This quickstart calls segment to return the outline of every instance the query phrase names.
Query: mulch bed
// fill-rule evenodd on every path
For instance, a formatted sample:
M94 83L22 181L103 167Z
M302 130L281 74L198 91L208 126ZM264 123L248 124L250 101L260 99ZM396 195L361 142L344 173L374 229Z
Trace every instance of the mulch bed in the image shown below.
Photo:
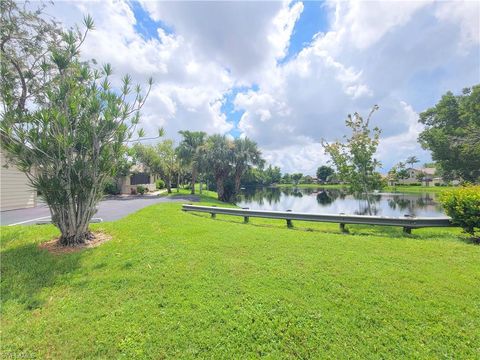
M108 241L112 239L110 235L100 232L93 232L94 238L86 243L76 246L63 246L58 243L59 238L58 237L46 242L39 244L39 249L46 250L52 254L57 255L77 252L84 249L97 247L103 243Z

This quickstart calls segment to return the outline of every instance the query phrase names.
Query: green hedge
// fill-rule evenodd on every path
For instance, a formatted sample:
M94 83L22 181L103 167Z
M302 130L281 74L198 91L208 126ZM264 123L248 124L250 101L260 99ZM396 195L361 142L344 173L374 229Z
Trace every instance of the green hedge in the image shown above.
M104 185L104 194L113 195L115 195L120 194L120 190L116 182L112 179L109 179Z
M449 190L442 194L440 198L442 204L446 212L452 219L454 223L462 227L464 231L474 236L476 232L478 233L480 229L480 186L468 186L466 187Z
M156 185L156 189L159 190L163 189L165 187L165 183L162 179L158 179L158 181L157 179L155 183Z

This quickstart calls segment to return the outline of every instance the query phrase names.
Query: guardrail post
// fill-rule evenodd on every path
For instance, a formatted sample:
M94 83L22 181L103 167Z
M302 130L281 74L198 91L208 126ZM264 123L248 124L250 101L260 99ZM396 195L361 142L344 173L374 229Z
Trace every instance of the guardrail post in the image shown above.
M213 213L209 213L211 214L211 218L214 219L216 218L216 214L212 212ZM216 205L212 205L212 207L216 207Z
M406 234L411 234L412 228L411 228L407 226L403 227L403 232ZM412 218L415 217L410 214L405 214L404 217L407 218Z
M339 226L340 224L340 231L343 233L347 233L349 232L344 223L340 223Z
M289 228L293 228L293 224L291 219L286 219L287 227ZM292 212L292 210L287 210L287 212Z
M244 222L245 224L249 223L249 216L244 216ZM245 207L241 209L245 210L249 210L249 208L247 207Z

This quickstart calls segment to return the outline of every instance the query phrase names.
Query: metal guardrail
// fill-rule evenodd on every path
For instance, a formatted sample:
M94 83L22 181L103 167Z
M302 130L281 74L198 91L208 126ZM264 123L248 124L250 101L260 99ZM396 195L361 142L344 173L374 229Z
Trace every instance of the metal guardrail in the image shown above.
M404 232L411 233L411 229L429 227L448 227L455 226L449 217L407 217L403 218L375 216L332 214L297 213L289 211L277 211L255 210L206 206L183 204L181 209L186 211L210 213L213 219L218 214L238 216L244 216L244 223L248 223L250 217L254 217L286 220L288 227L293 227L292 220L322 222L339 223L342 231L347 231L344 224L360 224L390 226L398 226L403 227Z

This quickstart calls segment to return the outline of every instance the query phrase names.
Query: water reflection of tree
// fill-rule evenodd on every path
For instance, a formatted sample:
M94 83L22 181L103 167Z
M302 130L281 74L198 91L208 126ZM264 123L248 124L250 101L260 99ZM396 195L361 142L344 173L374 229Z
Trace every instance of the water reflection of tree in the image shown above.
M280 188L257 188L253 187L251 188L246 188L243 192L243 198L245 202L256 202L260 205L262 205L267 201L269 205L278 203L280 201L281 193Z
M303 198L303 193L301 191L297 190L295 192L294 190L291 194L292 196L301 198L302 196Z
M429 207L439 207L435 200L430 194L426 193L419 196L419 198L417 194L416 196L406 194L400 195L394 195L390 200L389 198L387 202L390 208L394 210L398 209L404 211L402 210L407 210L408 215L416 216L419 209L425 209Z
M316 196L316 197L318 204L323 205L328 205L330 204L335 200L331 197L330 197L327 191L320 191Z
M317 193L316 198L319 205L324 205L322 206L328 205L334 202L337 198L344 199L346 195L346 192L341 190L335 189L331 190L321 190Z
M355 211L355 215L376 215L380 213L380 209L378 209L376 205L381 199L381 195L377 194L369 194L359 193L354 195L355 199L359 200L359 207L357 211Z

